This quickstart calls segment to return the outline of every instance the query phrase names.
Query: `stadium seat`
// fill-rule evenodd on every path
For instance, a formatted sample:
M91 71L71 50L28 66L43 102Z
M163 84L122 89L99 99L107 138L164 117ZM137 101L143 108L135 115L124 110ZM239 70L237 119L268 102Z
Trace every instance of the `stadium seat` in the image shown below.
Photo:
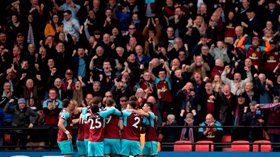
M253 152L260 152L258 151L265 152L271 152L272 150L271 142L268 140L257 140L259 141L255 141L253 145Z
M11 138L10 134L4 134L4 139L5 143L10 144L11 142Z
M249 152L250 150L250 146L248 141L242 140L236 140L238 141L234 141L232 142L231 151L238 152Z
M174 145L174 151L177 152L191 152L192 150L192 146L191 141L176 141Z
M214 151L214 146L212 141L210 141L200 140L202 141L198 141L195 146L195 151L198 152L203 152ZM209 147L209 143L211 146L212 147Z
M225 135L222 137L222 141L220 142L225 143L231 143L232 142L232 138L231 135Z
M222 150L223 152L227 152L231 151L231 145L232 139L231 135L225 135L222 137L222 141L220 142L225 143L225 144L226 145L222 146ZM227 142L228 144L229 145L226 144Z

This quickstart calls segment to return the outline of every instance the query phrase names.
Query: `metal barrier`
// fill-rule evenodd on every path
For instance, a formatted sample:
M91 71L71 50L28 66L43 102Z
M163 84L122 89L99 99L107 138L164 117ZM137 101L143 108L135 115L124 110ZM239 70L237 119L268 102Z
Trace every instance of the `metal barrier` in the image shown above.
M160 128L158 129L166 127L171 128L227 128L231 129L244 128L251 129L258 128L262 129L275 128L279 128L280 130L280 126L162 126L157 128ZM230 142L218 142L208 143L204 143L188 142L187 144L193 145L192 146L192 151L195 151L195 145L209 145L209 151L212 151L212 145L216 147L214 148L225 148L229 147L233 145L244 145L244 143L232 143L232 141ZM261 145L270 145L275 148L280 148L280 142L274 143L276 142L266 143L260 143L250 142L245 144L249 144L250 148L250 151L252 151L253 147L253 145L257 145L258 147L258 152L261 152ZM161 147L164 148L173 148L176 141L174 142L161 142ZM184 145L187 143L176 143L176 145ZM226 134L229 135L231 134Z
M58 150L58 146L56 142L55 145L51 143L51 138L52 140L53 136L56 136L57 132L56 134L52 134L52 133L57 131L58 129L58 127L48 126L38 126L40 127L27 128L9 127L4 127L0 128L0 132L4 133L3 134L3 135L11 133L11 131L19 130L28 131L37 130L40 131L46 131L49 133L46 135L42 134L42 136L48 136L47 141L43 141L46 143L45 146L24 146L27 148L34 148L43 147L44 149L49 151ZM22 146L16 145L5 145L5 143L1 146L0 144L0 151L4 150L4 148L9 149L21 147ZM77 131L77 127L74 127L74 131ZM26 133L29 134L28 132Z
M32 148L43 147L45 151L46 150L51 151L58 150L58 148L57 144L52 144L51 141L54 135L50 134L59 128L58 127L44 126L38 126L40 127L28 128L24 128L8 127L4 127L0 128L0 132L2 132L2 134L6 134L12 131L17 130L24 130L28 131L35 130L43 130L48 132L48 139L45 146L26 146L26 148ZM264 129L271 128L279 128L280 130L280 126L216 126L218 127L212 126L203 126L205 127L199 126L164 126L162 127L158 127L158 129L165 128L163 127L176 128L202 128L228 128L232 129L239 128L260 128ZM210 152L213 144L216 147L220 147L222 148L226 146L230 146L233 145L232 142L227 143L221 142L214 142L212 143L199 143L199 145L209 145L210 151L209 149ZM261 151L261 145L266 145L270 144L274 147L280 147L280 143L259 143L249 142L249 143L251 150L249 151L252 151L252 146L254 145L258 145L258 151ZM19 147L18 145L7 145L3 144L5 145L0 146L0 151L11 149ZM169 148L174 146L174 142L162 142L161 145L162 149L164 147L169 147ZM191 142L193 143L187 143L192 145L192 151L195 151L194 146L198 144L195 142ZM74 132L77 132L77 127L74 127ZM238 143L235 145L242 145L242 143ZM175 143L179 145L181 144L179 143ZM75 143L73 147L76 147ZM76 135L72 136L75 137ZM75 138L72 139L75 140ZM46 135L41 135L44 136Z

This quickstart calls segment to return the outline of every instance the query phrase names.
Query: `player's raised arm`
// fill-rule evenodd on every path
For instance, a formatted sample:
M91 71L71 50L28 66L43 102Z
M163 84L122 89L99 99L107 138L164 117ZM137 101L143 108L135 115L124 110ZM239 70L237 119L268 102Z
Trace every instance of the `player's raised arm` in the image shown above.
M87 107L77 107L75 108L79 113L86 114L88 110L88 108Z
M105 118L111 114L117 115L118 116L122 116L122 113L114 107L115 105L115 101L112 99L108 98L106 101L106 109L105 111L101 111L99 114L101 115L99 116L105 117Z
M150 115L150 114L142 110L133 110L133 113L135 113L141 116L149 117Z

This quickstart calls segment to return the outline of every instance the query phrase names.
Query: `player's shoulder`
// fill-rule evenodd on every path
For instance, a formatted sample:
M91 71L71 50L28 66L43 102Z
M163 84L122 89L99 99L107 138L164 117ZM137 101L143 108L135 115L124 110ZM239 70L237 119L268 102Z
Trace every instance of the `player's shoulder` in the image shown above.
M152 112L148 112L150 116L150 117L154 118L155 116L156 115Z
M60 113L66 114L70 114L69 113L65 108L63 108Z
M131 111L127 110L123 110L122 112L124 116L129 116L133 113Z
M62 109L60 113L60 117L64 118L65 119L69 118L70 116L70 114L67 110L63 109Z

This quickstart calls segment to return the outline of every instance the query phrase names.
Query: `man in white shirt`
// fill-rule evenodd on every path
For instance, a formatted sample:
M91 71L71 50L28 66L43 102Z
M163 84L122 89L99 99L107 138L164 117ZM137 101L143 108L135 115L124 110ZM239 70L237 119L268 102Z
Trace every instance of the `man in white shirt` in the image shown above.
M77 41L79 41L80 31L79 32L80 28L80 25L77 19L73 18L72 16L72 12L69 10L65 10L63 14L64 18L63 23L64 27L63 29L65 34L70 34L74 42Z

